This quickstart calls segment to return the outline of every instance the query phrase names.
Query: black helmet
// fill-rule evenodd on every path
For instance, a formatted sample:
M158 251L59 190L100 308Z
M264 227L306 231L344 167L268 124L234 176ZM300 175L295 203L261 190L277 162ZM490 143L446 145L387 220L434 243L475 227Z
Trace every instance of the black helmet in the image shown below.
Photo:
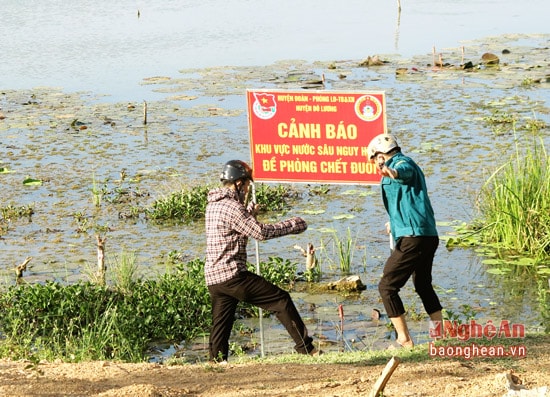
M234 182L240 180L244 180L248 179L253 181L252 174L252 169L249 165L244 162L240 160L231 160L226 163L220 176L220 180L223 182L227 181Z

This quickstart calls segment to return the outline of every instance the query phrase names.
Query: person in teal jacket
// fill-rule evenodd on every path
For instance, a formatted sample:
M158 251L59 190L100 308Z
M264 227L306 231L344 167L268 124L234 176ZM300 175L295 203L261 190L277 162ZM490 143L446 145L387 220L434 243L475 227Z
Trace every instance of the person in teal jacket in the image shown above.
M409 157L403 154L395 137L388 134L381 134L374 138L368 146L369 160L375 162L382 177L381 181L382 199L389 217L386 227L392 242L392 251L384 266L383 274L378 286L379 292L385 309L397 333L397 343L404 347L414 346L405 318L405 310L399 292L411 276L415 289L432 321L442 323L442 307L438 297L432 286L432 271L433 261L439 242L434 213L428 194L424 174L420 167Z

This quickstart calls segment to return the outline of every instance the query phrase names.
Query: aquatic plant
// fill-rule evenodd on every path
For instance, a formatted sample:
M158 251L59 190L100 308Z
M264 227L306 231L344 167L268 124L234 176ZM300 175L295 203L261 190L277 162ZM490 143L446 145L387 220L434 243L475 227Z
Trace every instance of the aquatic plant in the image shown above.
M291 185L286 185L280 184L273 186L263 183L255 184L256 201L260 206L262 211L283 211L290 208L289 200L294 199L298 196L298 192L291 187Z
M204 217L207 201L207 195L212 186L200 185L191 188L172 193L165 197L161 197L154 202L150 208L145 211L148 218L156 221L171 220L188 223Z
M327 258L332 265L336 264L342 274L350 274L353 261L354 254L356 247L356 240L351 235L350 229L348 227L346 237L341 239L335 231L332 237L329 241L332 246L332 252L336 260L328 254L327 246L322 241L321 244L320 250L322 250L327 254Z
M16 218L21 218L26 217L30 218L34 213L34 208L30 205L18 205L10 204L0 208L0 214L3 220L10 220Z
M207 202L208 191L214 187L210 185L200 185L191 188L172 193L165 197L161 197L154 202L151 207L146 210L146 214L149 219L160 221L172 220L188 223L203 218L205 213ZM256 184L256 201L260 206L260 211L281 211L289 208L288 200L296 196L297 193L288 186L282 185L271 186L264 184Z
M145 359L148 345L155 340L187 341L209 330L211 306L208 291L204 281L204 260L198 259L185 263L174 260L174 270L166 273L156 279L136 279L136 254L123 252L110 268L111 282L106 285L89 282L80 282L68 285L50 281L43 284L31 284L13 285L0 292L0 332L4 338L0 341L0 356L16 359L34 357L51 360L58 358L69 361L96 360L106 360L141 361ZM267 262L260 263L261 274L268 280L280 286L287 286L295 281L297 264L279 257L270 257ZM242 313L257 317L257 308L242 304Z
M30 354L47 359L60 358L71 361L111 359L129 361L140 361L144 359L148 343L153 340L185 340L205 331L210 323L210 302L203 275L204 261L197 260L178 266L175 271L164 275L155 280L145 280L129 281L133 261L129 260L122 288L117 285L107 286L87 282L65 285L55 282L47 282L43 284L26 284L10 287L0 295L0 329L4 337L0 344L0 355L15 358L24 358ZM131 282L131 289L126 288Z
M480 232L483 242L495 245L518 253L525 254L543 261L550 253L550 163L542 140L534 136L529 145L523 148L516 144L515 157L495 170L482 187L479 198L479 208L482 219Z
M456 236L450 237L447 242L447 247L460 246L484 246L484 256L489 257L482 262L486 265L492 266L487 271L494 274L509 274L512 270L511 264L529 268L533 272L542 276L550 274L549 264L550 260L550 163L542 138L535 134L528 139L525 145L520 145L517 138L514 155L509 160L498 166L482 186L477 197L478 217L468 224L463 223L455 226Z

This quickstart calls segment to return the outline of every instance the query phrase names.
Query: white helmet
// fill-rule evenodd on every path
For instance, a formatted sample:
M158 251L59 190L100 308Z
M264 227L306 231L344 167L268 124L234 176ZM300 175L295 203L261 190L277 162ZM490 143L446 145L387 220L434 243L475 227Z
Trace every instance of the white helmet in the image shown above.
M396 139L394 136L387 134L380 134L371 140L367 148L368 158L373 159L377 153L382 153L386 154L395 149L400 149L400 148Z

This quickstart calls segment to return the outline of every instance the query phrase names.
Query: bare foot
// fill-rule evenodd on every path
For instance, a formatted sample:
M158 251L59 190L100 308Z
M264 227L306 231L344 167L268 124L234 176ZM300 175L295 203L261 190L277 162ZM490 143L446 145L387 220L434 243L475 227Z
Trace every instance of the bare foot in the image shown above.
M402 341L396 340L396 341L401 347L406 348L412 348L414 347L414 343L413 341L409 339L410 340Z

